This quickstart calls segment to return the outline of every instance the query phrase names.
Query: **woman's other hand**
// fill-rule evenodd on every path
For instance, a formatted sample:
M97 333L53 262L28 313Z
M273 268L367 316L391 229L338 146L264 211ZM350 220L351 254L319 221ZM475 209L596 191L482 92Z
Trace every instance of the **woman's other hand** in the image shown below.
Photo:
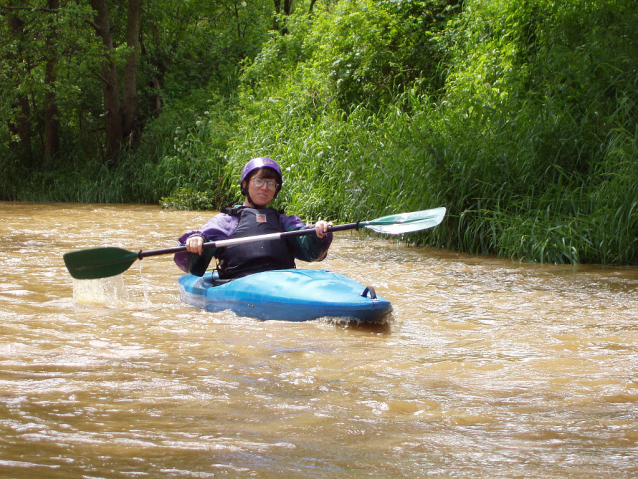
M203 253L203 248L204 240L201 236L195 235L190 237L186 241L186 248L188 252L192 253L196 253L200 255Z
M321 239L323 239L326 235L328 233L328 229L333 226L333 222L328 222L321 220L315 224L316 235Z

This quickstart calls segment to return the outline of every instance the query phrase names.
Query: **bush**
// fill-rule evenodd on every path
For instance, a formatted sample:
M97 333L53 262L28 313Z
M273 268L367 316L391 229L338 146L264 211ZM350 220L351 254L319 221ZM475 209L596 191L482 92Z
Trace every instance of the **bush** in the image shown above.
M342 3L331 12L312 18L297 18L287 38L273 38L253 64L246 69L239 134L233 139L229 165L234 175L248 156L271 155L283 163L288 177L281 203L308 216L347 220L445 205L450 212L443 226L418 236L418 242L466 251L551 263L606 262L635 264L638 259L636 246L636 102L638 97L635 79L638 17L636 3L628 0L560 3L539 0L520 2L473 0L456 16L450 15L442 22L426 22L403 3L372 5L364 1ZM417 47L427 43L436 72L423 64L412 74Z

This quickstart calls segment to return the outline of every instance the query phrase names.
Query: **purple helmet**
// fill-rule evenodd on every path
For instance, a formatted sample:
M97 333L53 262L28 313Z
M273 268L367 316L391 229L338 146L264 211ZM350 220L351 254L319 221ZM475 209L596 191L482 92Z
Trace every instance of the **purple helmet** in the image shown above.
M250 160L244 167L242 171L241 177L240 184L243 184L244 180L248 178L252 172L258 169L263 168L269 168L275 171L279 178L279 185L276 194L281 190L283 180L282 173L281 169L277 162L269 158L265 157L258 157ZM242 188L242 194L246 194L243 187Z

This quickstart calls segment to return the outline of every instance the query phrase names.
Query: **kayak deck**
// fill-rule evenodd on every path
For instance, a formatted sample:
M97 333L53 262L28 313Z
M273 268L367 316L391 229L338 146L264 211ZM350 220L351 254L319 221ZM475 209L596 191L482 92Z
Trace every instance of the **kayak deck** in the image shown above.
M324 270L300 269L291 269L263 272L240 278L218 286L213 286L213 273L207 273L202 277L186 274L179 278L178 283L181 300L187 304L213 312L231 310L238 315L256 318L262 320L306 321L326 317L352 320L368 323L381 322L391 313L392 307L390 302L357 282L340 274Z

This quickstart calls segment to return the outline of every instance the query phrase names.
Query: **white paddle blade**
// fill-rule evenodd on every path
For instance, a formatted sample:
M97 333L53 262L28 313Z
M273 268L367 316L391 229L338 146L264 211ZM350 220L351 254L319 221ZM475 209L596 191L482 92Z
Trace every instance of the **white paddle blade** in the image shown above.
M397 235L424 230L439 225L442 221L446 213L446 207L441 207L433 209L387 216L367 222L362 222L362 226L376 232L384 234Z

